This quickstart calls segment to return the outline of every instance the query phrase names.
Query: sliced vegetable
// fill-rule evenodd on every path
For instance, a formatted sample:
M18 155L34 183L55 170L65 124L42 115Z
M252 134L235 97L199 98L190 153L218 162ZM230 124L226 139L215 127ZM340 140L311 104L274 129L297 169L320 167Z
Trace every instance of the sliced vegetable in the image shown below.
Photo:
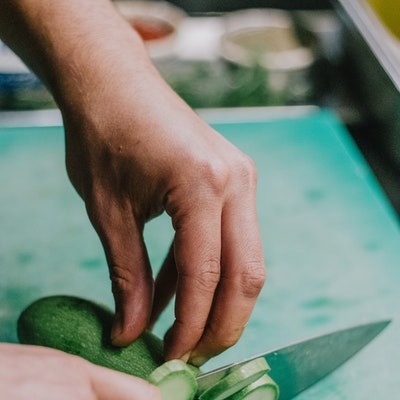
M279 387L267 374L269 367L264 358L255 359L234 369L215 384L199 394L196 378L201 370L180 360L172 360L163 364L162 340L149 332L145 332L133 343L125 348L117 348L112 346L109 341L113 317L112 313L105 308L90 301L70 296L53 296L40 299L24 310L18 321L18 335L21 343L52 347L84 358L96 364L147 379L153 384L159 387L163 400L193 400L197 394L199 400L277 400L279 395Z
M258 379L266 373L270 369L265 359L261 357L253 360L238 367L228 374L215 384L199 395L199 400L221 400L225 399L239 391Z
M267 373L260 378L229 397L228 400L278 400L279 396L279 387Z
M160 389L162 400L192 400L195 396L197 392L198 386L195 378L195 374L197 371L181 360L170 360L161 365L152 372L148 378L149 382L155 385Z
M194 376L197 377L201 372L200 368L191 364L186 364L187 366L191 371Z

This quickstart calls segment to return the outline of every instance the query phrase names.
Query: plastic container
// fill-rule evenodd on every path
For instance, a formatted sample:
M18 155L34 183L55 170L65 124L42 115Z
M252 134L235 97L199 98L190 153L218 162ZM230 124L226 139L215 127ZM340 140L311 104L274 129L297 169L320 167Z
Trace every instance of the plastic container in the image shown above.
M119 12L138 33L142 37L151 58L156 59L168 57L174 54L175 50L175 43L181 21L185 18L186 14L179 8L163 1L147 1L122 0L113 2Z
M245 68L263 68L267 77L268 89L274 97L281 99L282 104L301 103L310 97L313 90L310 72L314 62L314 55L311 49L303 45L297 35L289 13L282 10L271 10L253 9L229 13L225 17L226 32L221 39L221 56L229 62Z
M33 109L54 107L55 105L52 97L45 87L41 82L25 65L4 43L0 42L0 109L6 109L10 110L19 109Z

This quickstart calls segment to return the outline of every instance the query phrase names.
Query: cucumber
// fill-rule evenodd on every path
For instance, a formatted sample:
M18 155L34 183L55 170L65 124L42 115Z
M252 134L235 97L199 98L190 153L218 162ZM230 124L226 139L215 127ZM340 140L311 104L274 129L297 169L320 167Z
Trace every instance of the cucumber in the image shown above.
M134 343L122 349L112 346L109 339L112 325L113 316L111 311L90 301L76 297L59 295L40 299L33 303L22 312L18 320L18 336L21 343L51 347L82 357L95 364L140 377L159 387L163 400L193 400L197 394L199 400L278 400L279 388L267 374L269 367L264 358L259 358L235 368L214 385L199 394L196 377L201 370L180 360L172 360L164 363L163 354L163 343L161 339L149 332L144 332Z
M156 386L160 389L162 400L192 400L196 395L198 387L195 377L196 370L194 370L187 364L181 360L170 360L154 370L148 378L149 382Z
M279 396L279 387L267 373L260 378L242 389L229 397L227 400L278 400Z
M242 365L236 368L235 369L209 388L202 392L199 397L199 400L221 400L225 399L239 391L260 378L267 372L270 370L269 366L264 358L260 357Z
M119 348L112 346L109 340L112 324L113 315L109 310L90 301L70 296L53 296L39 299L24 310L18 320L18 336L21 343L51 347L72 354L80 356L93 363L142 378L147 379L151 372L163 363L163 344L162 340L149 332L143 333L137 340L127 347Z

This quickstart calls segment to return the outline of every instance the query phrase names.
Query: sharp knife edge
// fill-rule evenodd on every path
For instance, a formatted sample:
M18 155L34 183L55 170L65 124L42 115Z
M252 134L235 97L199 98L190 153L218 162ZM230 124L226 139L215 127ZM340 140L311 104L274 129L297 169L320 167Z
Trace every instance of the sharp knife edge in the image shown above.
M264 357L272 369L268 374L276 381L280 388L280 400L288 400L320 380L345 362L363 348L383 330L391 321L384 320L351 327L335 331L299 342L254 356L236 363L230 364L199 375L197 379L200 391L204 390L219 381L233 369L256 358Z

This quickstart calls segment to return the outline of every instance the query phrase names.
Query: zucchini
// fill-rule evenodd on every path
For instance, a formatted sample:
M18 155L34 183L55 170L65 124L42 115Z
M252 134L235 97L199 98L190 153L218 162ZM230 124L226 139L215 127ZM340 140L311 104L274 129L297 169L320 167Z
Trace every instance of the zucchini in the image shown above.
M28 306L21 314L18 320L18 336L21 343L51 347L72 354L82 357L93 363L142 378L159 387L163 400L193 400L197 395L199 400L277 400L279 395L279 387L267 374L269 367L264 358L257 358L234 369L215 384L199 394L196 377L200 371L197 367L187 364L180 360L172 360L164 363L162 340L150 332L144 332L135 342L124 348L118 348L111 345L110 338L113 316L111 311L90 301L76 297L59 295L40 299Z
M270 370L268 364L264 358L260 357L235 368L234 370L229 373L215 384L201 393L198 400L221 400L225 399L239 391L260 378L267 372Z
M112 325L113 314L107 309L90 301L70 296L53 296L39 299L24 310L18 320L18 336L21 343L51 347L72 354L80 356L95 364L147 379L151 372L163 363L163 344L162 340L149 332L144 332L135 342L124 348L119 348L112 346L109 339Z
M170 360L154 370L149 377L148 381L160 389L162 400L192 400L195 396L197 392L198 386L197 382L195 378L196 372L193 368L181 360Z
M279 396L279 387L267 373L260 378L242 389L229 397L227 400L278 400Z

